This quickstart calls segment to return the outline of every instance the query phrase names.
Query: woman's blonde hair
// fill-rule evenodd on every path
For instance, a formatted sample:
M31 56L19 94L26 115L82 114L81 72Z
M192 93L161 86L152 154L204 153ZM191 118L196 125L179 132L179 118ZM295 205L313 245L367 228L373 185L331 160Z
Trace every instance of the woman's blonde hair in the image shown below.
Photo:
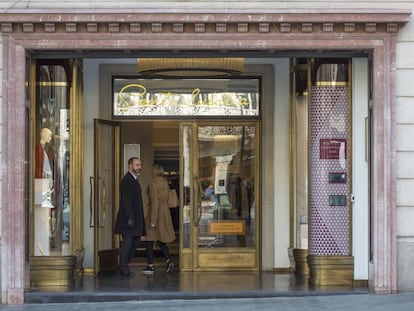
M164 170L162 166L158 164L153 164L152 169L152 174L154 177L159 176L164 176Z

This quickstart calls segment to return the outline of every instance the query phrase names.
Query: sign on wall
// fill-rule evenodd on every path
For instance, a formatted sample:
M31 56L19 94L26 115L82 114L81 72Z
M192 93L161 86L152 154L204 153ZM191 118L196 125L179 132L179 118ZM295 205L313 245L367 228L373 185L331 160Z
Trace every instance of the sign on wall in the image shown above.
M113 77L113 117L146 117L167 116L171 117L186 116L259 116L259 102L260 78L214 79L149 79Z

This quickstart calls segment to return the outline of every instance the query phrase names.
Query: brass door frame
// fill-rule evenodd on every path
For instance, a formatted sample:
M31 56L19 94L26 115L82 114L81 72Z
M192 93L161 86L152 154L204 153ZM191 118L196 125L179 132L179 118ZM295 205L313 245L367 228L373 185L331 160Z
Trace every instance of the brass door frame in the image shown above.
M83 170L83 72L81 62L74 60L70 61L72 78L70 88L70 142L70 150L71 154L70 158L69 197L71 204L69 239L69 252L75 254L82 253L84 247L83 234L83 218L82 195L81 191L82 187L80 182ZM33 257L35 247L33 238L34 234L34 182L35 170L34 166L35 160L34 150L36 137L35 133L36 123L36 60L30 60L28 95L30 99L30 120L28 124L30 129L29 134L29 151L28 156L31 164L28 168L28 190L29 231L28 255Z
M114 121L95 119L94 124L95 131L94 134L94 166L93 189L93 203L91 203L91 214L90 225L94 230L94 274L97 275L103 272L118 269L118 251L119 241L113 232L113 226L116 215L119 208L119 198L120 154L120 123ZM113 151L113 183L111 189L103 189L103 191L111 191L113 204L109 215L105 209L105 197L100 197L102 187L105 187L105 181L101 178L100 151L101 142L108 139L102 139L100 135L100 125L110 126L114 132ZM112 247L107 249L100 249L101 231L105 225L101 223L106 221L106 217L111 217L112 228L109 229L112 233L111 242Z
M261 217L261 200L260 195L261 169L260 152L261 142L260 121L230 121L202 120L204 121L184 122L180 123L180 185L183 185L184 172L183 161L183 132L185 127L189 127L191 132L189 156L190 168L190 218L191 222L190 239L190 248L184 248L183 241L183 214L181 211L180 220L180 267L182 271L230 271L234 270L253 271L259 271L260 267L261 239L260 231ZM199 191L197 181L198 173L199 169L198 164L198 140L197 129L201 126L254 126L256 133L255 160L256 158L254 187L255 221L254 233L255 241L255 248L198 248L198 228L196 224L198 211L198 203ZM243 262L247 265L244 267L230 264L237 262ZM184 198L183 186L180 186L180 198ZM183 199L179 210L183 211Z
M29 282L31 287L42 288L53 291L57 289L71 288L73 286L75 273L83 269L84 244L83 237L83 212L81 188L81 178L83 170L83 82L82 62L73 59L68 61L68 72L71 76L69 87L69 146L70 153L69 162L69 200L70 204L69 227L69 241L67 249L59 249L47 255L36 255L35 234L35 163L36 127L38 120L36 116L37 104L37 87L40 83L36 80L37 60L28 59L29 66L28 73L28 97L31 101L28 116L28 141L27 157L29 161L26 172L28 198L27 203L27 242L26 254L30 270ZM39 85L47 85L42 81ZM57 61L54 65L59 65Z

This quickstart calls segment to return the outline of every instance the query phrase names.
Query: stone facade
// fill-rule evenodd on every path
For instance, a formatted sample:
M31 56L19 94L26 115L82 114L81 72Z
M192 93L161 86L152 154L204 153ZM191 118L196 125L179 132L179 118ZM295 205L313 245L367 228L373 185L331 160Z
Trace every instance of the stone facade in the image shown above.
M382 1L335 1L335 9L326 8L327 3L323 1L291 1L287 2L271 1L222 1L215 3L215 9L208 9L213 1L153 1L145 4L134 1L76 1L76 10L71 2L57 3L49 1L1 1L0 6L0 23L2 54L0 61L3 81L1 91L1 182L1 253L2 303L23 303L25 238L24 231L24 178L23 174L25 141L25 64L26 50L47 50L60 49L88 51L98 48L121 52L132 49L208 49L212 47L217 50L244 49L270 52L277 50L347 49L372 51L373 59L374 143L373 157L372 202L375 210L373 238L375 244L369 280L371 289L379 293L414 290L414 279L409 272L414 260L414 232L410 220L414 213L414 165L414 146L412 140L414 129L414 90L407 81L412 81L414 74L414 62L411 56L414 49L414 22L411 12L414 2Z

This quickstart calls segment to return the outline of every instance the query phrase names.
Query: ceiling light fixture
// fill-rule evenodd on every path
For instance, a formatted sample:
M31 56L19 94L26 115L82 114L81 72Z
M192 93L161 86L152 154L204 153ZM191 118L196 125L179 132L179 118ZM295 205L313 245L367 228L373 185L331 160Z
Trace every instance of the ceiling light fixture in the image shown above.
M244 70L244 58L138 58L137 60L138 72L141 76L170 78L173 77L201 78L208 77L231 77L240 75Z

